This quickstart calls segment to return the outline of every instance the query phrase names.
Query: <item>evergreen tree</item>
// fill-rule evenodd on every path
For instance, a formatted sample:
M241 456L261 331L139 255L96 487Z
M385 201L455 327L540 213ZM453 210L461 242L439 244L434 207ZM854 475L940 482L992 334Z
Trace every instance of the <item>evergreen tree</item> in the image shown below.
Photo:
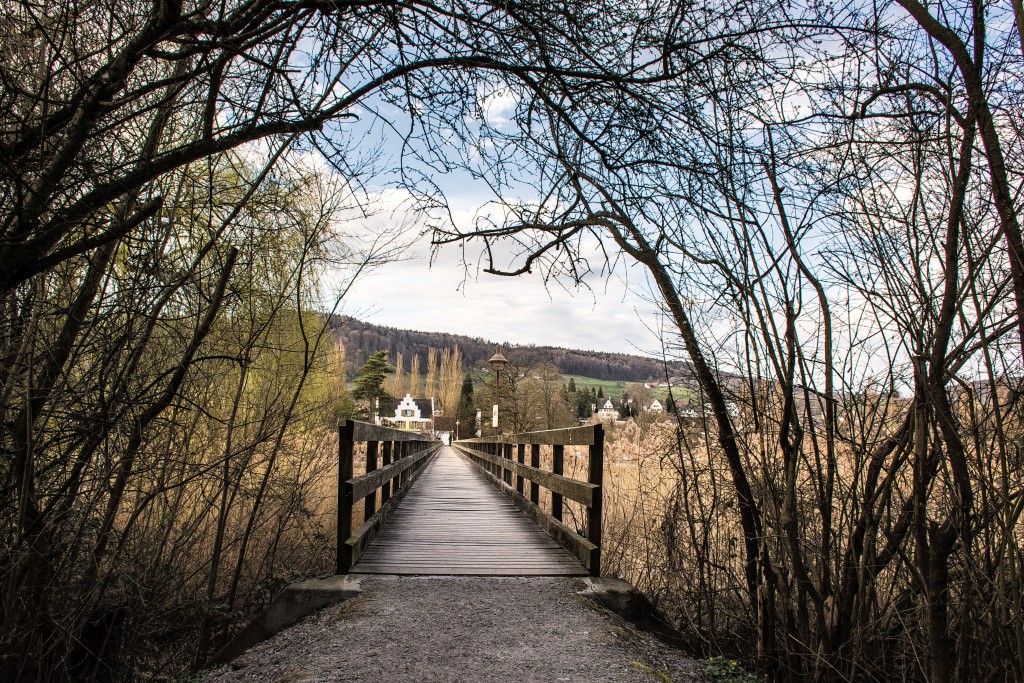
M568 393L576 393L577 389L576 384L574 378L570 377L568 381Z
M475 408L472 376L466 374L463 381L456 413L456 418L459 422L459 433L460 439L475 434Z
M601 399L605 398L604 392L603 391L603 387L598 387L597 394L597 398Z
M623 392L621 398L621 404L619 409L620 417L626 419L635 416L634 406L630 401L629 395L627 392Z
M395 369L388 364L388 354L386 350L380 350L370 356L358 372L355 382L355 388L352 393L352 397L361 404L364 414L369 418L375 417L378 400L383 412L395 399L382 388L387 375L394 373Z
M585 419L591 417L593 413L592 406L593 404L591 392L584 391L579 394L577 409L577 413L580 418Z

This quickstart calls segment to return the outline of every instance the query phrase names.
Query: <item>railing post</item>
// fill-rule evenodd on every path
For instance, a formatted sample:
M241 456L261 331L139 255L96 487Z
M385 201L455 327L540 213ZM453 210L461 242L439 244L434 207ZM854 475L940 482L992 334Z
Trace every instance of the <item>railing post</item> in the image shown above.
M418 443L410 441L405 443L405 449L402 456L410 459L414 457L418 451ZM406 486L410 480L411 480L416 469L415 464L407 469L406 468L404 482Z
M366 474L370 473L378 468L377 460L378 450L378 442L371 441L366 443ZM377 493L374 489L365 499L364 521L368 519L376 512L376 501Z
M525 464L525 443L521 443L517 445L517 462L521 465ZM521 496L524 492L524 477L517 473L516 478L516 490Z
M512 470L507 463L502 462L504 466L503 471L503 479L507 485L512 486ZM503 460L512 461L512 454L513 444L509 443L503 445Z
M530 466L539 469L540 467L540 444L531 444ZM539 491L540 487L538 483L531 481L530 484L530 501L535 505L539 505Z
M592 576L601 576L602 555L604 436L603 425L591 426L514 436L497 435L467 444L464 451L472 463L491 476L498 488L510 487L505 492L544 529L578 558ZM583 477L565 476L565 446L582 444L590 443L586 481L590 486L589 493L580 487ZM587 507L578 529L564 529L565 496ZM541 487L548 489L551 505L550 512L538 508ZM551 445L551 468L541 468L541 448ZM540 470L536 477L518 466L526 464L526 443L530 444L530 468ZM530 481L529 504L525 499L526 480ZM556 475L561 481L554 481L550 475ZM585 536L587 540L580 539L577 533Z
M382 466L386 466L392 463L392 452L393 442L389 440L382 443L382 455L381 453ZM381 503L382 505L390 499L391 495L391 482L387 481L381 488Z
M553 455L553 473L557 475L562 475L564 467L564 445L559 444L552 447ZM553 492L551 493L552 509L552 516L557 520L561 522L563 519L563 500L562 495Z
M398 449L398 454L395 460L403 459L409 456L409 442L405 441L396 442ZM404 489L409 477L409 470L405 469L398 477L398 490Z
M347 574L352 564L352 553L351 548L346 542L351 535L353 498L352 485L348 482L353 476L353 449L354 423L351 419L339 428L338 496L337 525L337 564L336 568L338 574Z
M594 425L594 443L590 446L589 453L588 482L597 486L593 492L593 501L587 512L588 538L597 548L591 555L591 563L589 569L591 576L600 576L601 566L603 495L603 488L604 438L602 425Z

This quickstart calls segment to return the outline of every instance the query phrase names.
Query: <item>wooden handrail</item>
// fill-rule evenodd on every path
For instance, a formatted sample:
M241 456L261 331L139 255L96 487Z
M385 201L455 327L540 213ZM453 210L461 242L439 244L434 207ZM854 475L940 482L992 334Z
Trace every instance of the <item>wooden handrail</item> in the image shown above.
M430 459L440 448L441 442L431 436L350 420L339 428L339 461L337 551L337 574L347 574L379 530L391 515L415 479ZM367 443L366 475L353 477L353 456L355 443ZM364 522L356 531L352 531L353 509L360 500L364 501ZM379 510L377 504L377 490L381 491ZM378 469L377 454L382 456L382 463Z
M459 443L489 443L512 444L567 445L592 445L596 443L597 435L602 429L602 425L591 425L579 427L564 428L512 434L473 438L460 440Z
M584 482L530 466L524 465L512 460L481 451L475 450L473 456L497 466L510 470L512 474L520 478L534 482L553 492L580 503L589 508L593 503L593 493L599 486L592 483Z
M553 538L576 556L593 576L599 576L602 523L603 452L604 438L602 425L466 439L454 442L453 446L488 477L492 482ZM563 475L564 449L566 445L588 445L588 473L586 482ZM563 522L563 498L581 503L587 509L585 538ZM551 446L552 467L550 472L540 467L540 449L542 445ZM551 511L541 510L539 492L541 486L551 491ZM526 445L530 445L530 463L526 464ZM528 498L525 489L526 481L530 481Z

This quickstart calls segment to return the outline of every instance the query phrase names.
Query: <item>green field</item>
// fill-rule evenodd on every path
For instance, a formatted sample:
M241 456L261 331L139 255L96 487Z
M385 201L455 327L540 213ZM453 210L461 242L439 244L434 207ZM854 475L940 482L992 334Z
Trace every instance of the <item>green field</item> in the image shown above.
M633 385L643 383L609 380L604 380L578 375L563 375L566 382L572 377L578 389L591 388L602 388L605 398L619 398L624 390ZM674 393L676 401L687 401L693 399L693 392L681 387L676 387ZM668 387L662 386L650 390L652 397L664 402L668 399Z
M609 398L621 396L622 392L629 386L636 382L630 382L610 380L603 380L577 375L562 375L567 383L570 378L572 378L578 390L594 388L595 390L599 388L603 390L604 396Z

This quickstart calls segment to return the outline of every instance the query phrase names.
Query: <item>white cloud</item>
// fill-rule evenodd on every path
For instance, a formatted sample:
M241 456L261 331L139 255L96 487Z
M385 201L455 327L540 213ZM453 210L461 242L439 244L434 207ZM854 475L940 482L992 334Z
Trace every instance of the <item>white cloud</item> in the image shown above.
M487 124L496 129L501 129L510 124L518 105L518 98L507 88L502 87L491 90L480 90L477 95L480 109Z
M660 349L660 341L648 328L656 328L656 308L628 286L624 265L607 277L589 279L592 290L568 291L553 283L547 289L538 273L513 278L482 274L470 251L464 256L457 244L440 249L431 265L429 239L424 236L406 252L404 260L386 265L357 281L344 302L344 313L373 323L402 328L469 335L495 341L634 353ZM451 209L455 223L469 225L479 209L466 199ZM405 206L398 195L391 195L393 220L399 220ZM629 274L643 285L645 281L638 268ZM387 214L383 211L375 221Z

